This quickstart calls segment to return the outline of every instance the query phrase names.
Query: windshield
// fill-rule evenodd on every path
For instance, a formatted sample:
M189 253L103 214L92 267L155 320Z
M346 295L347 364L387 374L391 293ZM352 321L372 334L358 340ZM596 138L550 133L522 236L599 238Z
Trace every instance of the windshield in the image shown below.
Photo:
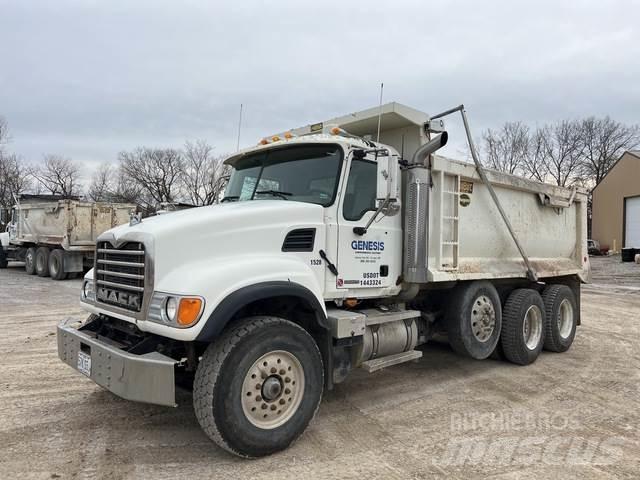
M231 201L239 200L276 199L290 200L318 204L326 207L332 204L335 198L342 157L342 150L339 146L330 144L294 146L288 148L258 153L239 160L235 165L226 190L224 200Z

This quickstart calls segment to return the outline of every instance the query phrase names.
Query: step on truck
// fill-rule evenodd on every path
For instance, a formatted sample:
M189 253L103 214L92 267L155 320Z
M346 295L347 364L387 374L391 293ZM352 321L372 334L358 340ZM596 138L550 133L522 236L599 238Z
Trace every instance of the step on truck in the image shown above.
M137 205L131 204L83 201L77 197L65 197L58 195L40 195L22 194L11 211L11 217L5 232L0 234L0 268L7 268L9 260L24 262L27 274L61 280L79 275L92 268L97 236L114 227L128 222L131 212L135 211Z
M176 406L176 384L191 386L196 417L206 434L219 446L242 457L263 456L287 448L305 429L317 411L323 392L346 380L351 370L360 368L374 375L378 370L421 358L424 343L445 334L455 353L479 360L497 356L521 366L534 362L543 349L562 353L571 347L580 319L580 286L590 275L586 236L587 197L585 191L557 187L482 168L474 148L463 106L431 117L415 109L392 103L268 137L256 146L239 151L225 161L233 170L221 204L145 219L107 231L98 238L94 268L85 276L80 299L89 318L63 320L57 330L59 358L113 393L129 400ZM460 113L464 122L475 163L455 161L435 154L448 140L443 117Z

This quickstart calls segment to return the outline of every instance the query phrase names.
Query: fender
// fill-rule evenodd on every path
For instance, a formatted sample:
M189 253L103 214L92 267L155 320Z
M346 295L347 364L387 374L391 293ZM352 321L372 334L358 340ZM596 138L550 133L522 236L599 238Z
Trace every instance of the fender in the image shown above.
M305 287L296 283L284 281L268 281L247 286L233 292L223 299L210 315L195 341L209 342L219 335L226 325L241 308L254 301L279 296L292 296L302 299L312 308L315 313L317 323L324 329L328 329L328 323L324 310L313 293Z

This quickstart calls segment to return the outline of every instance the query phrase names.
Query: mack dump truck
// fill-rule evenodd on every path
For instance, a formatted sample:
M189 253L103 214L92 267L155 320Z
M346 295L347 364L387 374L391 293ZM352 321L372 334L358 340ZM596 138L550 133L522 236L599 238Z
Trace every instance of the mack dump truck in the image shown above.
M96 239L98 235L114 227L128 222L130 213L136 209L135 204L111 203L82 201L77 197L63 197L59 195L40 195L22 194L11 211L11 218L6 232L0 234L0 268L6 268L9 260L23 261L28 274L60 280L79 274L93 266L93 256L95 252Z
M175 407L176 384L192 386L195 415L206 434L219 446L242 457L261 457L286 448L305 430L317 411L323 392L344 381L355 367L371 372L421 358L424 343L445 334L455 353L479 360L494 355L523 366L535 361L542 349L560 353L571 347L580 319L580 286L590 275L586 236L586 192L557 187L481 168L462 106L432 117L396 102L268 137L225 160L233 170L222 203L145 219L109 230L98 238L94 269L85 275L80 300L89 317L63 319L57 330L59 358L98 384L125 399ZM443 116L461 113L475 163L457 162L434 153L448 141Z

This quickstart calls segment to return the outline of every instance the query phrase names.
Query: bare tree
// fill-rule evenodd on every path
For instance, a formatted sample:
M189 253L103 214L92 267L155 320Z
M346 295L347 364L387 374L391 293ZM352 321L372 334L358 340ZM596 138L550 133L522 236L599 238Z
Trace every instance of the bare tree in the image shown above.
M203 140L192 142L186 141L183 151L184 165L181 176L185 192L191 204L199 206L212 204L217 202L225 183L226 178L229 172L229 167L223 163L223 157L213 155L213 147Z
M582 146L583 173L595 186L600 182L623 152L634 148L640 144L640 125L627 126L607 117L601 119L590 117L580 122L580 138Z
M123 177L119 179L123 182L132 182L138 185L142 194L142 199L148 209L154 207L153 203L172 202L180 197L180 181L184 163L180 151L173 149L155 149L142 147L129 152L124 151L119 154L120 170Z
M60 195L67 197L79 194L81 190L79 182L80 176L80 167L69 158L57 155L50 154L46 154L43 159L43 164L32 172L33 176L49 193Z
M568 186L579 182L581 178L582 146L578 121L565 120L554 124L546 125L538 130L536 134L539 141L539 160L542 164L542 170L546 171L551 180L559 186Z
M489 167L505 173L514 174L522 173L529 153L530 139L529 127L521 122L506 122L501 129L496 131L489 129L483 134L484 147L485 153L485 164Z
M4 117L0 116L0 153L4 152L4 146L9 142L10 138L9 132L8 123Z
M31 181L29 175L30 175L28 167L21 158L14 154L5 154L0 151L0 208L8 210L10 209L19 195L29 189Z
M111 164L101 164L94 173L87 193L89 198L94 201L112 201L114 195L117 172Z

